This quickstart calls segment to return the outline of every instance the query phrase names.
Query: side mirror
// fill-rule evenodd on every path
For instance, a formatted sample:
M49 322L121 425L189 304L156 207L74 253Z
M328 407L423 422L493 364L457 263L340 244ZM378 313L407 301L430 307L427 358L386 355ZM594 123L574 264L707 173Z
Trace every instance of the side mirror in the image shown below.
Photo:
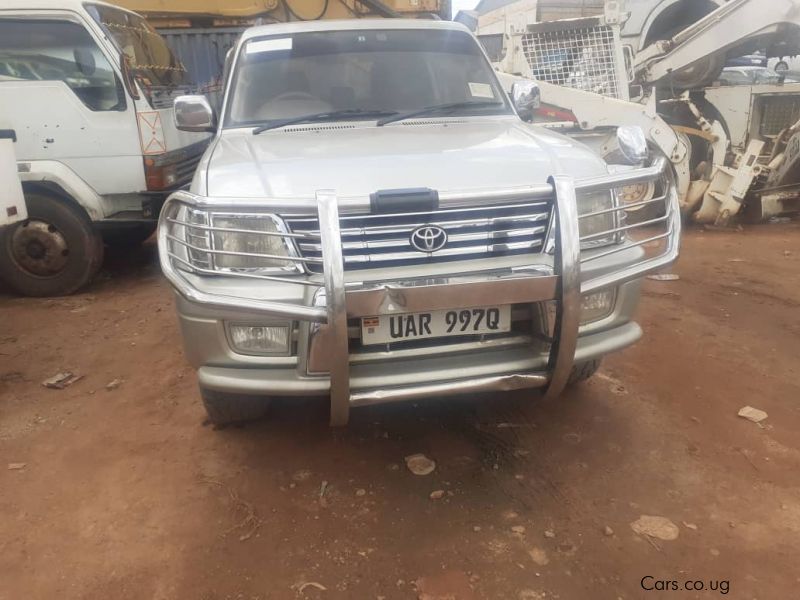
M541 104L540 89L536 82L529 80L524 80L513 83L511 90L511 95L512 101L517 112L521 119L525 121L532 121L535 110L539 108Z
M176 98L174 102L174 111L173 113L175 125L179 130L193 132L213 132L216 128L216 121L214 112L205 96L199 95L184 95Z
M622 154L627 164L632 165L638 165L642 163L647 159L649 154L647 140L643 130L640 126L632 126L620 126L617 130L617 141Z

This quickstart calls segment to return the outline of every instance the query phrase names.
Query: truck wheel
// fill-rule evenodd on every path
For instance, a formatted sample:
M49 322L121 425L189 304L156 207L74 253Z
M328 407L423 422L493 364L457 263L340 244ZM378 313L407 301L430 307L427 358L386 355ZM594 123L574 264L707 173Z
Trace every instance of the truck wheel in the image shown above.
M271 401L269 397L253 395L223 393L200 387L202 401L210 422L215 425L220 426L242 423L261 419L267 414Z
M599 370L601 363L601 358L574 365L567 384L571 386L585 381L589 379Z
M154 232L157 226L155 222L151 223L143 223L128 227L111 229L102 233L103 241L109 246L113 248L135 248L147 240Z
M71 294L89 282L102 264L103 248L101 238L94 230L88 217L67 201L52 196L35 193L25 193L28 219L0 231L0 277L18 293L29 296L57 296Z

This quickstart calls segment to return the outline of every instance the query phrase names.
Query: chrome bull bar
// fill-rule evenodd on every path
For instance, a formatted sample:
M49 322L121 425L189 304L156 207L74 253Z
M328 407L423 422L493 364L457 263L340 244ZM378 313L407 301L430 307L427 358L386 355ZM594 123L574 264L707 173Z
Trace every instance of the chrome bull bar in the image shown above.
M333 190L320 190L305 208L317 212L321 230L315 240L322 245L323 276L264 276L233 272L222 273L193 264L175 250L175 246L208 254L245 254L195 246L173 234L173 227L202 230L231 231L208 224L195 224L175 218L175 206L252 210L282 204L260 199L215 199L178 191L169 198L161 214L158 233L161 268L178 293L190 301L209 306L260 313L264 315L314 323L323 328L330 381L331 425L346 425L351 407L457 393L544 387L545 397L557 397L564 389L572 371L579 331L582 294L630 281L672 263L678 255L681 226L677 195L673 185L665 185L663 194L640 204L664 202L665 215L637 225L623 225L615 216L613 229L580 237L579 220L605 214L620 215L627 207L619 206L579 215L576 194L607 190L672 177L665 159L657 159L651 167L576 182L568 176L551 176L546 185L520 190L501 190L492 194L510 200L549 197L553 199L554 239L552 272L516 273L506 277L466 277L457 283L407 286L389 283L370 286L346 284L339 218L340 202ZM481 298L492 299L485 304L556 301L556 313L546 372L520 372L455 381L426 383L399 388L351 389L348 318L481 305ZM198 289L182 273L187 271L200 275L243 277L311 286L324 291L324 304L311 306L209 293ZM582 279L581 267L588 262L635 247L663 243L663 251L621 269ZM581 242L607 234L619 236L619 243L590 252L581 252ZM622 241L633 229L662 225L666 231L640 239ZM252 234L310 238L289 232L271 233L247 230ZM287 257L287 262L302 263L302 257Z

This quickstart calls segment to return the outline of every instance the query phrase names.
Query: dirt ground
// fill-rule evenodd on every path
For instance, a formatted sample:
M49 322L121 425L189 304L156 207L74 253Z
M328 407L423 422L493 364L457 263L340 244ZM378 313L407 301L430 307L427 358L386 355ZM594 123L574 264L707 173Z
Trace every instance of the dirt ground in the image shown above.
M563 599L704 598L789 599L800 595L800 223L787 223L727 233L691 231L686 235L676 281L646 281L640 320L646 335L638 345L607 360L596 378L549 403L528 392L356 410L347 430L329 430L323 402L306 401L276 405L270 421L219 431L206 427L193 373L183 359L171 294L159 271L152 241L131 257L110 257L99 280L78 296L55 299L22 299L0 291L0 599L147 599L248 600L280 598ZM677 527L678 539L664 540L634 532L630 524L645 515L666 517ZM436 460L435 472L417 477L405 469L404 456L421 452ZM65 369L84 377L64 390L45 389L40 382ZM736 415L747 404L770 414L760 426ZM441 499L428 498L435 489L445 491Z

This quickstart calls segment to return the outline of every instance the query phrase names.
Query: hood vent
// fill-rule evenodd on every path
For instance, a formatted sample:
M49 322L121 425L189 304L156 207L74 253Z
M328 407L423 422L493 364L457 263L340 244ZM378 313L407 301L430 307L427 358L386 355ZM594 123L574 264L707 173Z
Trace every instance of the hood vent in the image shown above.
M313 125L307 125L286 127L281 130L284 133L292 133L307 132L340 130L351 129L355 129L362 125L356 124L315 124Z
M397 125L408 126L424 126L435 125L460 124L467 123L467 120L457 119L439 119L435 120L431 119L427 119L423 120L409 120L396 123Z
M355 122L344 124L340 123L322 124L314 124L291 126L281 129L281 133L294 133L324 131L345 130L374 126L374 121L368 122ZM423 120L409 120L390 124L393 126L427 126L436 125L459 124L467 123L467 121L460 119L427 119Z

